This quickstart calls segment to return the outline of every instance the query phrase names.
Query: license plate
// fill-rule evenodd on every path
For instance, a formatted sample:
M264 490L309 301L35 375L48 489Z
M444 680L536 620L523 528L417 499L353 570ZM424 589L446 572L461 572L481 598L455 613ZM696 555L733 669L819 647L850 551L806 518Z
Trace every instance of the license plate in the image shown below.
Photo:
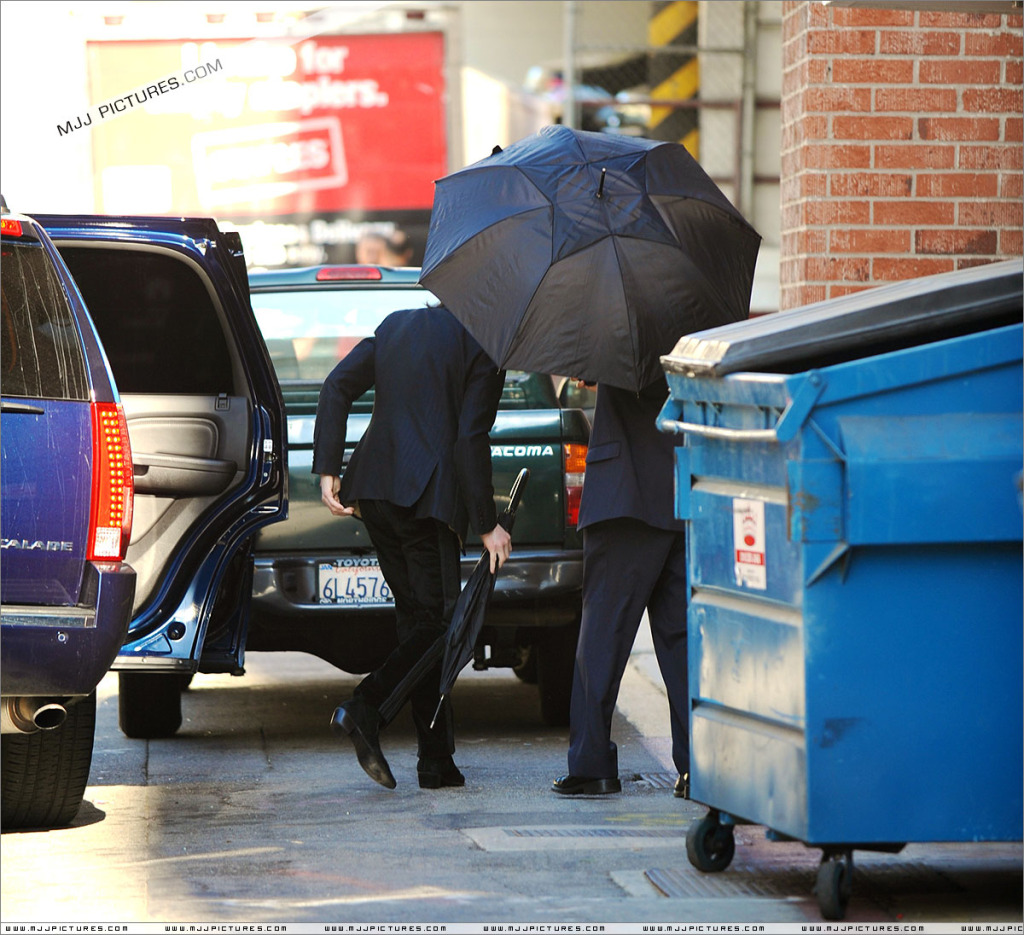
M330 563L320 563L319 568L319 603L324 604L365 607L394 605L392 595L375 558L359 558Z

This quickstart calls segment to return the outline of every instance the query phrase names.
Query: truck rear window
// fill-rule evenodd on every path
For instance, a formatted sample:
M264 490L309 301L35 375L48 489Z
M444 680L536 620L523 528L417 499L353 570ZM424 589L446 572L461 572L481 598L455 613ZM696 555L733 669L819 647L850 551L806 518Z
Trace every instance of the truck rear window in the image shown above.
M372 287L328 290L253 291L251 298L253 309L266 343L287 403L294 413L304 406L314 411L319 386L334 367L360 340L373 334L386 316L395 310L418 307L433 297L422 289ZM500 409L537 409L558 408L557 398L550 377L509 370L500 402ZM372 407L373 389L356 403L353 411L368 412Z
M84 401L89 398L88 376L81 341L70 304L48 254L40 243L20 243L4 240L0 260L0 280L2 284L2 309L0 315L0 387L4 396L28 398Z
M395 289L337 289L308 291L252 292L252 306L279 379L283 385L289 381L306 381L321 384L337 363L364 338L373 334L386 316L397 309L420 307L428 296L423 290Z

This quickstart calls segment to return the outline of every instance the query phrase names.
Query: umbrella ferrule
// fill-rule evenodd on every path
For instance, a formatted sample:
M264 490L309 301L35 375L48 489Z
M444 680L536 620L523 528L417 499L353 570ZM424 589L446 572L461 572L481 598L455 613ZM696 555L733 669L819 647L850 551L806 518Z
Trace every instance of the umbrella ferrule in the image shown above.
M595 196L599 199L603 198L603 191L607 169L602 167L598 190Z

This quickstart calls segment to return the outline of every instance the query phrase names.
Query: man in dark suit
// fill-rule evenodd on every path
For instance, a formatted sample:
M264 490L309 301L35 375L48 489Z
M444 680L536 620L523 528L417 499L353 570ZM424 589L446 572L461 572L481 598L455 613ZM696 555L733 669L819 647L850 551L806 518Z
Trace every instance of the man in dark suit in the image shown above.
M563 795L619 793L617 746L611 739L612 718L622 677L645 609L648 611L654 646L669 700L673 762L679 774L674 794L688 798L689 753L687 652L686 648L687 584L683 522L674 519L673 438L657 430L656 419L669 392L663 376L637 394L603 384L598 389L579 520L584 539L583 607L570 708L569 774L554 780L552 790Z
M498 524L493 495L489 438L505 376L446 308L434 307L394 312L381 323L374 336L361 341L332 371L321 389L314 433L313 473L320 475L322 500L335 516L358 515L366 525L383 574L394 596L399 644L382 665L359 682L352 699L338 707L331 720L334 731L350 736L366 774L387 788L397 785L379 745L379 732L386 724L379 709L395 711L409 698L418 739L418 779L422 788L463 785L465 779L453 762L454 742L451 705L446 703L433 729L430 725L439 701L440 660L418 680L405 678L428 649L446 631L460 588L460 551L469 525L482 538L494 571L503 564L511 549L510 535ZM353 401L375 386L372 418L342 476L347 420Z

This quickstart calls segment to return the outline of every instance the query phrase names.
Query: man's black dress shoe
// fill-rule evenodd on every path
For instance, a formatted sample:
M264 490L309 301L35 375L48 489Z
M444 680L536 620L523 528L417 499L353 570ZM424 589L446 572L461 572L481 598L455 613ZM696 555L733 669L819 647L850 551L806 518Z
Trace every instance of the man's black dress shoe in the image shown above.
M420 787L426 789L436 789L444 787L460 787L465 785L465 778L454 763L451 757L437 758L421 757L418 762L417 769L418 779Z
M379 745L378 732L379 717L374 710L356 698L344 703L335 710L330 723L334 732L347 734L353 743L361 768L376 782L389 789L394 789L397 784Z
M617 793L621 792L621 784L619 778L598 778L566 775L553 781L552 790L557 793L565 795L596 795Z
M679 775L675 783L673 792L674 796L685 799L689 799L690 795L690 785L689 772Z

